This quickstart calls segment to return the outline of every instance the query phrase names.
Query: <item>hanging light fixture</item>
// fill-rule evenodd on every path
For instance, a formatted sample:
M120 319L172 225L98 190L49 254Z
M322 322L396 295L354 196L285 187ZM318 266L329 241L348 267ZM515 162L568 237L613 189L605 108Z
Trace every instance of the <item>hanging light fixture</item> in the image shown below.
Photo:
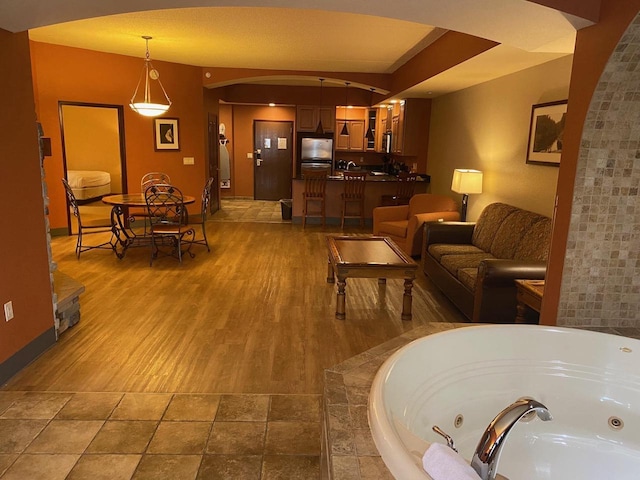
M324 78L319 78L320 84L320 104L319 117L319 121L316 129L316 133L319 134L324 134L324 129L322 123L322 115L321 111L323 104L323 84Z
M365 135L365 138L370 141L374 141L375 139L374 133L371 124L371 117L369 117L368 127L367 131ZM373 100L373 95L375 88L370 88L371 93L370 96L370 108L372 108Z
M169 107L171 106L171 102L163 86L159 79L159 73L152 65L149 52L148 43L152 37L148 36L141 36L146 42L146 55L142 72L130 103L130 107L136 112L144 116L153 117L160 115L168 111ZM155 103L151 101L151 88L150 79L158 82L164 96L165 103ZM136 98L143 77L144 75L144 96L142 100Z
M347 119L348 97L348 87L350 84L350 82L345 82L345 97L344 118L344 124L342 129L340 133L340 135L344 136L348 136L350 134L349 133L347 125Z

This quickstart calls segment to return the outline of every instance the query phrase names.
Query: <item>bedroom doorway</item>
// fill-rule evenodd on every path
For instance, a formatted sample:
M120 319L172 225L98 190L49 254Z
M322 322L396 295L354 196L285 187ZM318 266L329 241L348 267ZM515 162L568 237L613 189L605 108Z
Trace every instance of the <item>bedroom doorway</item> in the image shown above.
M63 161L65 177L72 187L80 205L81 213L84 223L109 220L111 207L101 203L101 197L113 193L126 193L126 156L124 140L124 114L122 105L113 105L72 102L59 102L59 112L61 131ZM67 216L68 230L70 234L78 233L76 222L72 221L72 214L68 211Z

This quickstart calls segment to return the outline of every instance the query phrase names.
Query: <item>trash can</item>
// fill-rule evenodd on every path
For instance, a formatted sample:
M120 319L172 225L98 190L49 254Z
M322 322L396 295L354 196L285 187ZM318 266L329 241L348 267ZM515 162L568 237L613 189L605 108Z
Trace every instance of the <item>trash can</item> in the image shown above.
M292 218L292 199L282 199L280 200L281 208L282 220L291 220Z

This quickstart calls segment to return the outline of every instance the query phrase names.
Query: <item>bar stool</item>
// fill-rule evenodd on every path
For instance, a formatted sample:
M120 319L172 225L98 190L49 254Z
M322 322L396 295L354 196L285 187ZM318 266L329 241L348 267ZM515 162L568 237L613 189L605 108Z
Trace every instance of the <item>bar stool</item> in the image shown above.
M382 195L381 200L382 206L408 205L411 198L414 194L415 186L417 176L418 175L406 172L400 172L397 177L397 189L395 195Z
M321 171L305 170L302 173L305 183L303 194L303 214L302 221L303 229L305 228L307 216L318 216L322 218L322 226L325 227L325 195L327 179L327 171L323 169ZM319 203L319 209L315 210L309 209L309 204Z
M366 173L362 173L344 172L344 191L341 195L342 201L342 211L341 228L344 228L344 224L345 218L360 218L360 226L364 226L365 213L364 204L365 195L364 194L366 183ZM358 215L347 215L348 207L348 203L355 203L358 208Z

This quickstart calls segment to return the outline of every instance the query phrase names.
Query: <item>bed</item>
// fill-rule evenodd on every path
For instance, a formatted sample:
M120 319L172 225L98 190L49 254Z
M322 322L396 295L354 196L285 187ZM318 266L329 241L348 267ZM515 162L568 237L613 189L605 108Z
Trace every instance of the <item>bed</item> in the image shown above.
M107 172L103 171L67 170L67 179L77 200L81 201L85 201L90 199L99 198L104 195L111 193L111 175Z

